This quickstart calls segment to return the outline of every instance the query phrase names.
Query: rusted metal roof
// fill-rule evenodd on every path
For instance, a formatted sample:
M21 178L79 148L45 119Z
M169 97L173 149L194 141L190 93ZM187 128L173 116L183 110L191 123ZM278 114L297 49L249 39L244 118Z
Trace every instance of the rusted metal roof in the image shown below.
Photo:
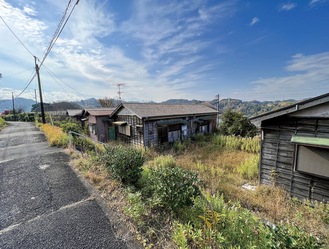
M214 109L205 105L199 104L164 104L142 103L122 103L116 110L113 114L120 115L121 110L125 109L131 113L136 115L141 118L156 118L176 116L199 115L213 115L217 114L217 110ZM123 111L122 114L126 113L126 111Z

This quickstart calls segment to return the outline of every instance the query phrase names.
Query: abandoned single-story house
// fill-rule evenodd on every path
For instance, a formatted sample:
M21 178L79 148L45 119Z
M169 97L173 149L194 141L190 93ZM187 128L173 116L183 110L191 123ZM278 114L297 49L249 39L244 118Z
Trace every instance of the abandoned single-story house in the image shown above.
M66 111L66 115L72 118L74 118L78 121L80 121L84 118L85 110L83 109L69 109Z
M281 186L293 196L302 199L315 200L329 202L329 93L314 98L299 102L293 105L277 110L273 111L251 118L252 123L260 126L261 130L261 154L259 170L260 183L269 184L276 184Z
M89 136L93 139L100 142L107 142L109 137L108 131L109 131L108 127L110 126L108 124L110 120L109 117L111 114L115 109L116 108L101 108L97 109L85 109L85 115L88 119L89 132Z
M197 133L210 133L215 131L216 127L217 111L214 109L205 105L196 104L186 105L180 105L144 103L122 103L115 109L110 118L113 120L111 128L110 126L111 133L115 134L116 138L127 143L149 147L155 146L164 143L169 143L178 140L183 140Z

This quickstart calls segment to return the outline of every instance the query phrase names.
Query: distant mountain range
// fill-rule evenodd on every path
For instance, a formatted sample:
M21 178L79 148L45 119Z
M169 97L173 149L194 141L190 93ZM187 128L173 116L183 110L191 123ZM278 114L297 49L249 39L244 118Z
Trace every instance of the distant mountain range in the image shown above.
M273 101L244 101L236 99L221 99L219 102L219 110L223 112L228 109L238 111L249 117L280 108L298 102L295 100ZM72 102L62 102L51 104L46 104L48 110L64 110L73 108L99 108L100 106L99 102L94 97L89 99ZM207 102L198 100L176 99L169 99L160 103L169 104L206 104L213 107L217 109L218 101L215 99L211 101ZM15 101L15 109L20 109L26 112L31 111L32 107L35 103L35 101L30 99L21 98L17 98ZM7 110L12 110L12 99L6 99L4 100L0 100L0 112Z

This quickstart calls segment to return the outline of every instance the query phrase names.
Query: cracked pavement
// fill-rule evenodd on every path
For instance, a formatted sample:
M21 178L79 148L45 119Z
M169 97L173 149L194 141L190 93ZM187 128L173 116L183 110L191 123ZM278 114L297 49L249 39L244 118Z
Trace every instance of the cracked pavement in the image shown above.
M58 148L49 147L43 134L32 123L14 122L9 122L9 125L0 132L0 248L129 248L125 242L115 237L110 220L93 196L91 196L85 187L69 166L69 156Z

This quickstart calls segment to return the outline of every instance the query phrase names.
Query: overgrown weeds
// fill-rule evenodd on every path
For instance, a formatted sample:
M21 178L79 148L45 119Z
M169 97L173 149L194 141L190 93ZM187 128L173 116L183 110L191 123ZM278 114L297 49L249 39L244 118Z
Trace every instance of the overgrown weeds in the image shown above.
M112 146L98 154L90 153L78 156L74 160L75 167L109 200L109 205L127 215L123 218L135 233L137 237L146 248L292 248L321 248L321 242L328 244L328 229L329 214L328 205L319 203L308 203L290 199L287 193L279 188L271 186L258 186L255 191L248 191L241 188L244 183L257 184L258 170L257 139L247 139L241 143L241 138L205 137L199 136L200 143L196 140L178 145L178 150L171 155L162 155L158 152L141 150L128 147Z
M0 117L0 131L4 126L5 128L6 123L4 119Z
M66 133L64 133L60 127L53 126L48 124L44 124L40 126L41 131L45 134L46 137L50 146L65 147L69 146L68 145L68 137Z

